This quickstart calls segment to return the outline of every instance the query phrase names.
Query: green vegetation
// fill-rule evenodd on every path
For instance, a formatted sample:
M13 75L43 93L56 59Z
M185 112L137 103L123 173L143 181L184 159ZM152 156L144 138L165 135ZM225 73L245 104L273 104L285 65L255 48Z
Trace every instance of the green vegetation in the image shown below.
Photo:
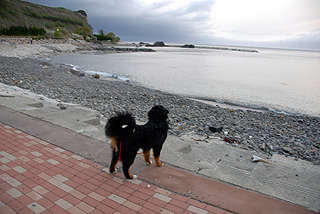
M110 41L114 43L116 43L120 41L120 38L116 36L113 32L109 32L108 34L104 34L103 30L101 30L100 29L99 34L94 34L94 36L98 39L96 40L103 41Z
M83 10L79 10L77 11L76 12L76 13L80 13L82 16L87 17L87 15L85 11Z
M69 32L67 31L63 28L59 29L58 27L54 32L54 38L64 38L69 36Z
M91 28L85 27L80 27L76 29L75 32L75 33L80 35L83 36L84 39L88 39L88 36L91 35L92 35L92 31Z
M1 35L18 36L41 36L45 35L45 30L42 28L38 28L34 26L28 28L24 26L12 26L9 28L0 28L0 33Z
M112 32L105 34L101 29L99 35L93 35L91 26L87 23L87 13L83 10L73 11L63 8L56 8L43 6L19 0L0 0L0 35L19 36L37 36L41 38L60 38L71 37L75 39L83 38L87 41L91 41L96 42L97 40L104 41L110 41L113 43L117 43L121 39Z
M50 37L59 38L63 37L67 37L73 34L77 29L81 28L90 29L85 31L84 36L92 35L91 27L86 20L87 16L86 12L82 10L74 11L69 10L64 8L58 8L48 7L27 2L18 0L0 0L0 28L5 29L9 29L12 27L19 27L24 26L28 29L33 29L33 27L40 29L44 29L46 32L45 36ZM4 32L6 33L0 32L2 34L8 35L7 31ZM16 35L15 33L10 35ZM20 34L23 35L28 35L26 34Z

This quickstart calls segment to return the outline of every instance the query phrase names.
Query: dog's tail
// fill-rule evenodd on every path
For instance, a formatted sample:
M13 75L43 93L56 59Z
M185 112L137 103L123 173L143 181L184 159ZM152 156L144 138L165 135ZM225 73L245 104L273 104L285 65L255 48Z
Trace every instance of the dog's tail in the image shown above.
M133 133L136 127L136 123L135 120L132 115L128 112L116 112L116 116L110 118L107 123L105 127L105 133L107 137L111 139L111 147L117 151L118 151L117 143L117 139L121 136L129 136L127 135Z

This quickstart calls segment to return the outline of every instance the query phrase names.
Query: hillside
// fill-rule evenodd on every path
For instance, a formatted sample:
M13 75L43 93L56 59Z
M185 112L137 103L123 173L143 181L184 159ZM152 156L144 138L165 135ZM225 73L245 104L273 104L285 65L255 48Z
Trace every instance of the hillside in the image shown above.
M18 0L0 0L0 28L4 27L17 26L24 26L28 27L35 26L39 28L44 28L47 32L54 31L57 29L69 34L74 33L76 29L83 27L90 28L91 30L91 26L87 23L86 14L83 10L77 11L73 11L63 8L56 8L48 7L31 3Z

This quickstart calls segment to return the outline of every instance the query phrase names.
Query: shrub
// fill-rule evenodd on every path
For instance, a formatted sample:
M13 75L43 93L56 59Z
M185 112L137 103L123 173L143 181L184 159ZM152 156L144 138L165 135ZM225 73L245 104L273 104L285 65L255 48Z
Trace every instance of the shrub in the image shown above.
M83 36L84 40L85 39L89 36L87 35L92 35L92 30L88 27L80 27L76 29L75 32L75 33L80 35Z
M94 34L94 36L98 39L96 40L103 41L110 41L114 43L116 43L120 41L120 37L118 37L112 32L107 33L109 34L104 34L103 30L98 31L101 33L99 34Z
M112 40L112 42L116 43L120 41L120 37L114 37Z
M62 32L58 29L57 28L54 32L54 36L55 38L62 37Z
M54 32L54 38L61 38L69 36L69 33L66 29L62 28L57 28Z
M104 41L102 40L108 41L106 40L111 40L111 38L110 37L106 35L102 35L94 34L94 36L98 39L96 40Z
M54 27L50 24L46 23L45 25L46 29L47 27L48 29Z
M28 28L24 26L12 26L9 28L0 28L0 34L4 35L15 36L41 36L45 35L46 31L42 28L38 28L34 26Z
M85 11L83 10L77 10L79 11L75 11L75 12L80 14L85 17L87 17L87 15Z

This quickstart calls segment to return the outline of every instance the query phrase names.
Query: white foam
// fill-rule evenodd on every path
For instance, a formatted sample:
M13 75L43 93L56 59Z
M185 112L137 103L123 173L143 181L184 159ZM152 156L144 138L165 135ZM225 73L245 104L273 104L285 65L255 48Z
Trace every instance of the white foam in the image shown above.
M71 64L65 64L70 67L72 67L70 68L77 71L81 71L81 68L79 66Z
M291 115L293 115L289 113L281 110L277 110L270 108L267 109L271 112L273 112L278 114Z
M62 66L65 66L70 68L76 71L82 71L88 74L94 75L92 74L97 74L103 77L113 78L118 79L125 82L130 82L130 78L124 77L125 76L120 76L118 75L105 72L90 70L82 70L81 67L77 66L78 65L68 64L62 64Z
M131 81L130 80L129 78L121 76L115 74L111 74L109 73L96 71L88 70L84 70L85 73L92 74L97 74L101 76L113 78L121 80L127 82Z

